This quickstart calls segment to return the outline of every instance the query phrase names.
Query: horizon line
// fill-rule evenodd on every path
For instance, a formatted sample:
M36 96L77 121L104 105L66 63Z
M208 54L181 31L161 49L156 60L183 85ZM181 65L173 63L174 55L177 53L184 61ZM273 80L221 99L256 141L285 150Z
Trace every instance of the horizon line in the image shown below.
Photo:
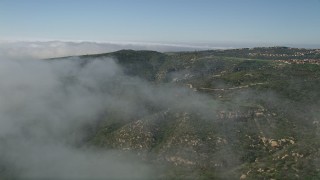
M171 42L149 41L117 41L109 40L111 41L102 40L96 41L98 40L83 40L61 39L53 39L47 38L49 39L39 38L28 38L24 39L0 39L0 43L43 43L50 42L73 43L90 43L101 44L124 45L133 45L142 46L146 45L151 46L177 47L186 48L195 48L195 50L200 49L204 50L215 49L232 49L247 48L280 47L296 48L315 49L320 49L320 44L308 44L286 43L278 43L256 42L227 42L229 41L221 42Z

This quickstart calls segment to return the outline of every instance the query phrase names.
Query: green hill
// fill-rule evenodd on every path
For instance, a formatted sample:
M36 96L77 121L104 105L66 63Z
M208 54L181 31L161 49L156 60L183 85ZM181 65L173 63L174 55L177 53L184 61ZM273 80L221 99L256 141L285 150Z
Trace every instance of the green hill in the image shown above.
M149 108L149 113L135 117L127 118L115 112L110 112L102 118L98 126L90 135L85 145L98 147L102 149L114 149L133 152L144 161L153 165L161 167L162 171L158 174L157 178L182 179L309 179L320 179L320 173L320 116L319 112L320 82L320 65L315 63L319 58L319 50L296 49L281 47L272 48L262 48L170 53L162 53L151 51L139 51L125 50L104 54L79 56L81 60L89 61L93 58L101 58L112 57L121 65L126 75L141 78L151 83L153 88L170 87L186 89L187 93L177 93L177 97L172 97L172 101L180 101L186 104L186 100L190 97L201 95L207 97L199 100L200 104L183 106L179 105L158 106L158 102L152 101L144 101L140 103ZM306 61L302 63L291 63L290 58L301 59L315 58L315 61ZM280 61L276 60L288 60L288 62ZM165 103L172 102L166 99Z

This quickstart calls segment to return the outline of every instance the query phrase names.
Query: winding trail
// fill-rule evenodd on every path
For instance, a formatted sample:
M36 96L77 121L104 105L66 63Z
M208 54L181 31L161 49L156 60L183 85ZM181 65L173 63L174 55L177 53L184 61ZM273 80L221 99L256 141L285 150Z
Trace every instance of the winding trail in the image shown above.
M199 90L203 90L218 91L233 90L238 89L247 88L251 86L259 85L268 84L266 83L252 83L252 84L241 86L234 87L228 88L215 89L209 88L198 88Z

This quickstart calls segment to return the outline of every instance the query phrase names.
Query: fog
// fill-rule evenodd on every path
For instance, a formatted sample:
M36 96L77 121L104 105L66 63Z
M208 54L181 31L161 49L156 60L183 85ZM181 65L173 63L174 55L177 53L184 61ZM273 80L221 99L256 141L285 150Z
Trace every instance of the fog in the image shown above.
M288 114L292 113L292 108L297 111L291 115L304 119L306 123L319 125L318 101L308 108L302 107L299 112L299 104L295 104L269 89L263 93L248 89L236 94L226 104L186 87L176 86L172 83L164 84L154 84L140 78L126 75L116 59L106 58L95 58L88 60L72 57L55 60L39 60L43 57L50 58L54 54L58 56L76 52L67 48L65 52L48 51L44 48L37 51L24 48L24 44L20 52L15 45L10 52L0 47L0 175L10 178L23 178L84 179L149 179L161 174L162 169L139 158L132 152L125 152L111 149L107 147L101 148L94 147L87 141L97 124L102 121L107 121L113 118L110 114L116 112L119 120L133 119L137 120L157 112L171 111L176 112L186 112L197 115L201 120L215 120L217 110L233 108L228 106L232 104L236 105L248 101L254 102L262 101L271 107L277 108L279 112ZM226 145L217 155L235 164L239 162L239 157L231 152ZM230 134L231 127L214 127L222 134ZM270 128L261 129L266 137L273 137L274 135ZM171 79L184 77L187 71L173 73ZM232 127L232 122L227 125ZM305 112L301 109L309 109Z
M121 71L113 60L97 61L92 62L86 67L81 69L79 64L72 61L48 62L36 60L7 60L1 59L0 66L0 163L7 171L8 176L28 178L100 178L104 177L131 178L145 178L150 175L151 169L132 157L122 157L127 155L121 154L115 155L119 152L100 151L89 148L76 148L75 145L82 140L86 134L80 130L82 126L94 124L98 117L114 100L105 93L99 90L101 83L108 83Z
M124 74L121 68L114 59L106 58L86 61L73 57L57 60L35 60L30 57L23 59L13 56L9 58L5 54L0 61L0 173L11 178L52 178L56 179L75 178L116 178L123 179L134 178L143 179L152 177L160 171L154 172L156 168L139 160L133 154L103 149L97 149L83 143L89 134L85 129L93 127L101 120L108 120L108 112L118 112L123 119L138 118L150 113L150 104L158 109L186 110L196 112L204 117L212 116L212 108L208 109L206 96L194 93L191 89L169 86L157 86L136 77L130 77Z

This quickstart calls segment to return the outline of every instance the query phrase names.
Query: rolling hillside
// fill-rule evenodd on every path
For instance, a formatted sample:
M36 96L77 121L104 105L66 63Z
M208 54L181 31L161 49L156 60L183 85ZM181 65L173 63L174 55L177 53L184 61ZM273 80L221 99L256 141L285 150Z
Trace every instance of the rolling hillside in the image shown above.
M281 47L272 48L263 48L166 53L161 53L153 51L143 51L123 50L111 53L64 58L48 59L47 62L62 61L80 61L81 66L85 67L94 60L109 61L114 60L120 65L123 75L115 76L104 85L99 85L99 91L106 92L115 97L121 97L121 104L115 99L113 108L106 107L103 113L99 117L97 123L83 128L87 134L76 146L80 148L93 147L104 151L111 150L132 153L139 159L155 169L154 178L177 179L320 179L320 115L319 111L320 103L320 77L319 50L296 49ZM6 168L2 168L0 163L0 173L7 174ZM71 78L64 83L74 83Z
M130 76L137 76L159 86L168 85L190 89L189 95L196 94L204 94L208 99L204 102L207 106L204 111L185 108L163 107L154 108L145 116L126 119L117 116L105 118L87 143L103 148L112 148L135 152L146 161L160 166L166 164L165 169L159 177L180 178L256 179L316 179L320 177L319 151L320 145L319 128L320 66L312 63L298 64L275 61L282 57L272 56L274 60L260 56L250 57L244 54L252 54L249 49L237 50L172 53L163 54L149 51L138 51L124 50L109 54L82 56L83 59L110 57L116 58L118 62ZM299 49L268 48L263 50L271 54L283 53L298 54ZM147 103L149 107L157 106L157 102L140 102ZM262 47L255 50L263 51ZM182 99L187 95L181 94ZM179 101L180 97L175 100Z

